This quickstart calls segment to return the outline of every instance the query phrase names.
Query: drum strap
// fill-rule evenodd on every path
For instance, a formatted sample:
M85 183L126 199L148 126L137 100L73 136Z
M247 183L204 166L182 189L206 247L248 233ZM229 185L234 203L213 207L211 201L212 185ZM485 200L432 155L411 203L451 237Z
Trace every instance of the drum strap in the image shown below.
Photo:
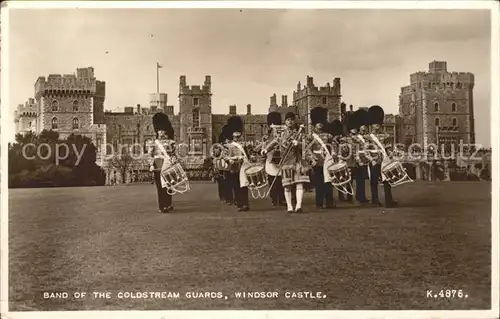
M324 150L327 153L325 154L329 156L331 155L327 147L323 141L316 133L312 133L312 135L314 138L315 139L319 142L321 146Z
M386 156L387 158L387 154L385 149L377 137L372 133L370 133L370 136L372 139L377 145L381 150L385 158Z
M357 137L363 144L366 144L366 142L362 135L358 134Z
M162 144L161 144L159 140L155 140L155 143L158 147L167 160L170 160L170 157L166 151L166 150Z
M238 143L237 142L233 142L233 145L237 147L242 153L245 158L246 161L249 162L250 162L243 147Z

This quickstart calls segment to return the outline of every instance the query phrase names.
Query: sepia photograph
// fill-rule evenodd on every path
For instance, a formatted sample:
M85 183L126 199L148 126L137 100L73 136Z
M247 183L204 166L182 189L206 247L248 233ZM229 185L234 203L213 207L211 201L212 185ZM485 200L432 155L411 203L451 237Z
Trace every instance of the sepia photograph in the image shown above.
M260 318L349 316L353 318L499 318L498 247L498 22L499 4L493 1L389 2L326 1L168 2L40 2L6 1L1 10L1 132L2 318L71 318L75 315L172 318L174 310L217 310L213 318L250 316ZM207 317L208 313L187 314L181 317ZM236 313L230 310L266 311Z

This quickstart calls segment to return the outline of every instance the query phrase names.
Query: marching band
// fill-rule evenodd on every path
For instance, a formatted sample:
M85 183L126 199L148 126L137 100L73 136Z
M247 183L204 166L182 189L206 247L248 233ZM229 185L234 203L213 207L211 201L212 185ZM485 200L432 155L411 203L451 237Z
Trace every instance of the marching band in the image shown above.
M305 213L302 205L305 188L312 183L315 190L315 204L318 209L335 209L334 190L338 190L339 201L353 202L353 194L357 202L363 205L370 202L366 197L365 182L368 178L371 192L371 205L380 206L378 187L383 184L385 202L385 207L395 207L397 203L392 196L393 187L412 181L408 176L401 163L393 157L394 151L387 134L382 133L384 110L376 104L367 110L348 111L343 123L339 120L328 121L328 109L321 107L313 108L309 114L311 127L309 135L305 130L305 126L296 124L296 114L289 112L285 114L285 125L282 125L281 114L273 111L267 115L268 133L263 139L260 148L250 150L243 141L244 125L242 118L238 116L231 116L221 130L218 141L211 150L214 178L218 185L218 193L220 201L230 205L235 205L238 212L250 211L249 198L258 199L270 198L273 207L286 206L286 213ZM167 115L162 113L156 113L153 118L153 125L158 138L150 145L151 169L154 173L160 212L165 213L172 211L172 195L186 192L190 189L188 180L181 164L175 156L174 132Z

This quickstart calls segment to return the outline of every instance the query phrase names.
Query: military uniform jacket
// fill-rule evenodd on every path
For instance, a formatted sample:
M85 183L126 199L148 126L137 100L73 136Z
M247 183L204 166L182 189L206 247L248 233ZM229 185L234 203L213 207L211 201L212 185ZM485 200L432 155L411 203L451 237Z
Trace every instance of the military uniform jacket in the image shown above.
M373 145L372 148L376 148L378 152L377 153L373 152L371 153L372 163L372 164L379 165L377 164L382 164L383 160L388 156L385 156L387 148L392 146L390 143L390 137L388 134L382 133L370 133L372 134L368 135L370 144ZM379 141L383 148L382 150L376 141L375 143L375 138Z
M312 133L308 138L307 151L310 158L316 162L316 167L323 167L325 160L326 156L332 156L332 148L333 136L329 133L324 132L322 133L317 133L315 138ZM317 140L317 137L319 137L324 144Z
M246 147L244 147L242 142L231 142L233 143L229 143L228 148L229 157L240 157L240 159L236 159L232 161L233 162L229 164L229 171L232 173L239 173L242 165L243 163L247 158L248 151ZM237 144L239 144L239 148L238 146Z
M281 175L281 171L278 175L279 166L279 162L281 159L281 155L279 141L279 137L268 137L267 142L264 143L262 149L266 151L266 156L265 167L266 173L272 176Z
M301 136L298 136L298 130L287 128L281 133L280 138L280 151L283 157L285 157L283 160L283 166L304 166L303 156L302 134L301 132ZM293 140L295 140L299 143L297 145L293 145ZM287 155L286 154L289 148L291 148Z
M167 168L176 163L175 152L176 148L175 141L170 139L156 139L149 143L148 153L151 158L150 164L154 166L157 170L163 170ZM163 146L163 150L160 146L159 145ZM166 153L165 155L164 150Z

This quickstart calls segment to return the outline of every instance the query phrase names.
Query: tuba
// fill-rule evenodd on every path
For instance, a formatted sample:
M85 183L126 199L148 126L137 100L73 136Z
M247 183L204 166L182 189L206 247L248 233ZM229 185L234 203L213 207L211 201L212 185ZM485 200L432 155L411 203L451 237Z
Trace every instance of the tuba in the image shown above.
M221 144L217 143L213 144L210 150L210 155L213 159L213 164L214 162L215 169L221 171L228 170L229 165L226 159L227 159L229 155L228 148Z
M274 148L272 151L272 157L270 162L273 164L279 165L279 164L281 160L281 152L279 142ZM282 132L286 129L286 125L273 125L269 126L273 129L273 139L279 139L281 135Z

